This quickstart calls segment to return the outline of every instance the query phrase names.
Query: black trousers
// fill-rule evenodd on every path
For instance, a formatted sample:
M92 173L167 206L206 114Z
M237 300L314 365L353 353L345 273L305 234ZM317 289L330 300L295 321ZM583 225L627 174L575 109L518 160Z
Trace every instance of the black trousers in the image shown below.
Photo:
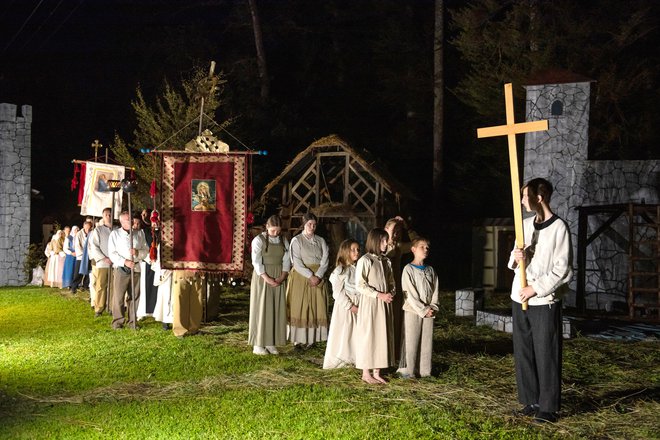
M71 288L73 290L75 290L82 285L83 288L88 288L89 276L80 274L79 272L82 260L76 260L74 268L74 276Z
M562 323L561 302L557 302L551 305L537 306L529 306L527 311L522 311L522 305L514 301L512 305L513 317L513 334L514 358L519 402L524 405L538 404L542 412L556 412L560 410L561 398L562 336Z

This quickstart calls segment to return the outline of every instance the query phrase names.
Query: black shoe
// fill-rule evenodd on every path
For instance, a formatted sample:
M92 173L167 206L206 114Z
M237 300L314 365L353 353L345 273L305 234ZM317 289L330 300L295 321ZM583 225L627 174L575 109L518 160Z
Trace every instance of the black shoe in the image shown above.
M170 324L166 323L163 323L162 326L163 331L167 331L171 329Z
M530 404L532 405L527 405L520 409L516 410L513 411L513 415L516 416L523 416L527 417L536 416L539 409L539 405L535 404Z
M96 317L94 318L98 318L101 317L102 313L103 312L95 312L94 316Z
M553 423L557 422L558 418L556 414L557 413L547 412L543 412L539 411L536 415L533 420L534 423L540 423L538 424L547 423Z

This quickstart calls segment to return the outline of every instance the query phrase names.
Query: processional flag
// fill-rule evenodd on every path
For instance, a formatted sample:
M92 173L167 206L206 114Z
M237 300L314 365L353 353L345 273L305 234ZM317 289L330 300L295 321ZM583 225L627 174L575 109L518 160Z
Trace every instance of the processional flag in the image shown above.
M123 179L125 174L125 167L123 166L87 161L85 168L85 180L83 197L81 203L81 215L86 216L102 217L102 211L106 208L112 207L113 197L113 192L110 191L108 181L113 180L119 181ZM117 219L121 210L121 197L117 195L114 199L115 207L114 205L115 219Z
M162 154L162 221L161 264L163 268L173 270L180 269L230 273L242 273L244 260L244 246L246 230L246 156L242 154L217 154L186 152L169 152Z

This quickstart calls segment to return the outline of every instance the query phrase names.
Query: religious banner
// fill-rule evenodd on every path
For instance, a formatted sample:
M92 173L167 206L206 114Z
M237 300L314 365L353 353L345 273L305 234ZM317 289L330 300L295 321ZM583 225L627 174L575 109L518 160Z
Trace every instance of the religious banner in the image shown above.
M244 244L246 235L246 155L181 152L169 152L162 155L162 227L161 231L162 267L171 270L193 270L229 273L242 273L244 261Z
M125 173L125 167L121 166L88 161L85 165L84 193L81 202L81 215L88 216L102 217L102 212L104 208L112 207L113 193L109 189L108 180L123 180ZM114 209L115 215L115 219L118 219L121 209L121 191L116 193L114 200L115 205Z

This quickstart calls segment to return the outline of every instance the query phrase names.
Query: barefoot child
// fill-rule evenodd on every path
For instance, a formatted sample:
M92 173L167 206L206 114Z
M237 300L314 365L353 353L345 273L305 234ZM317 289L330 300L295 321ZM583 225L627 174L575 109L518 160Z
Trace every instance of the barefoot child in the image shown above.
M423 264L428 255L430 246L428 240L421 238L416 238L412 243L413 261L404 268L402 276L402 289L405 299L403 307L404 313L403 341L401 351L401 357L398 372L403 378L410 378L418 375L422 377L430 376L431 369L433 334L433 319L439 310L438 303L438 278L432 267Z
M366 253L358 260L356 268L356 279L357 291L361 295L357 319L357 330L358 338L356 357L356 367L363 370L362 380L370 384L387 383L385 379L381 377L380 370L394 365L395 361L393 325L393 311L392 302L396 293L394 280L390 260L384 255L387 249L388 235L384 229L376 228L369 232L366 243Z
M333 297L335 301L329 332L323 367L325 369L336 368L355 364L356 340L356 331L359 296L355 284L355 265L360 255L358 242L351 239L343 241L340 246L336 261L336 267L329 278L332 285Z

